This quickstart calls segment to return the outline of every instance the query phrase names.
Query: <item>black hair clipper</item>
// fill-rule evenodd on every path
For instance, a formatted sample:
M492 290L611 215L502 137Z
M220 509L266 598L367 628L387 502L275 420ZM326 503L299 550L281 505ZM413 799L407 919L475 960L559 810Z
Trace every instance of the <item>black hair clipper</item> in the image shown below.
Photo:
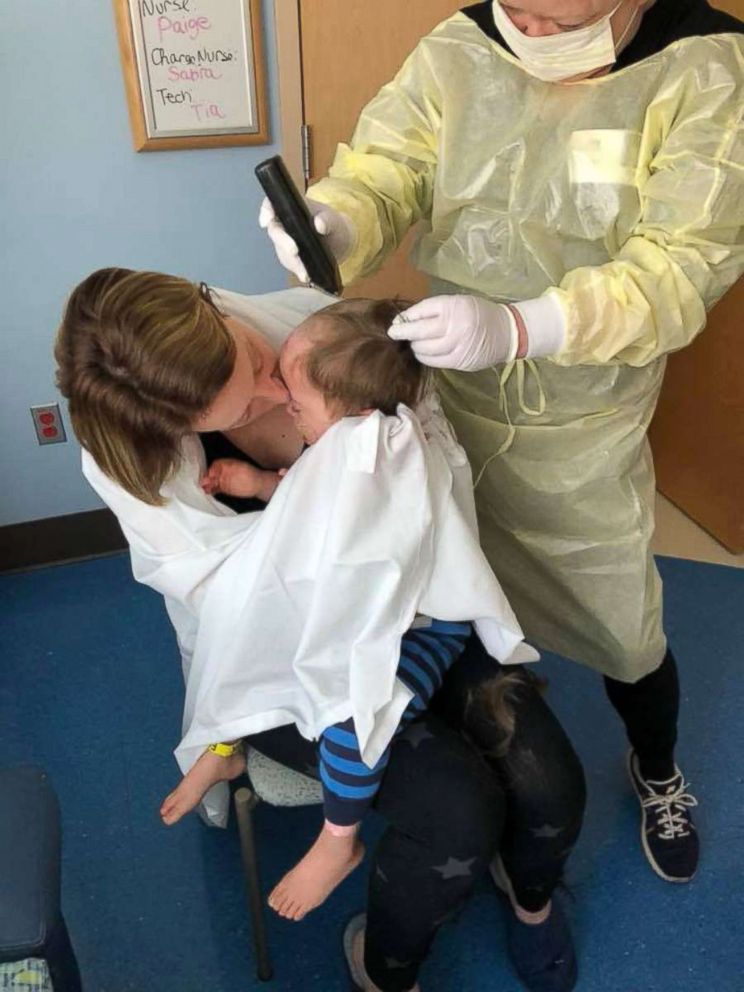
M324 242L323 238L315 229L312 216L280 156L275 156L258 164L255 168L256 176L273 207L277 218L287 232L295 241L299 250L299 257L305 267L312 284L334 295L340 295L342 285L336 261Z

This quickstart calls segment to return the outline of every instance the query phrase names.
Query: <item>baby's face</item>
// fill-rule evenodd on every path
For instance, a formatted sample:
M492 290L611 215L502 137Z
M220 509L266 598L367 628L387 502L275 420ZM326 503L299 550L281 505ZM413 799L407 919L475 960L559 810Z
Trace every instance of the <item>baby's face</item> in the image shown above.
M307 380L305 369L307 355L315 343L309 332L312 324L312 317L298 326L286 340L281 350L279 363L281 374L289 394L287 408L304 440L310 444L315 443L331 425L341 419L340 415L332 412L327 405L322 393Z

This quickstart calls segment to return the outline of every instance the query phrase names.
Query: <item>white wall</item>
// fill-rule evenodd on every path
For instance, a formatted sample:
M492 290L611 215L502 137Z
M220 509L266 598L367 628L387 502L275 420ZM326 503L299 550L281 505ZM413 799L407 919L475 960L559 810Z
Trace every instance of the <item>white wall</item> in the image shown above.
M28 407L57 400L52 352L54 335L66 296L75 284L95 268L112 265L167 271L246 292L268 292L287 283L256 221L261 194L253 176L253 165L277 151L276 145L135 154L132 146L111 0L5 0L0 6L0 269L0 525L94 509L101 505L79 473L79 450L64 412L68 443L38 447ZM273 26L273 0L263 0L263 11L273 138L279 137L278 94Z

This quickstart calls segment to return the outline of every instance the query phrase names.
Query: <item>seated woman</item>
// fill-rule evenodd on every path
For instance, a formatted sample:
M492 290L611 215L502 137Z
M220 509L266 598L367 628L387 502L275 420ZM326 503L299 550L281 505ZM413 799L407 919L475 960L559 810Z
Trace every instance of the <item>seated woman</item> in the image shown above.
M135 577L164 593L187 667L197 633L200 605L256 514L237 514L204 492L198 483L207 468L199 434L220 431L262 468L273 472L292 463L302 451L302 439L285 407L289 397L279 375L277 350L264 334L219 312L205 291L185 280L157 274L109 268L95 273L78 286L68 302L56 345L59 387L67 398L74 429L84 448L84 471L98 493L115 512L130 543ZM493 680L495 663L471 637L462 655L448 671L430 709L394 738L383 780L372 803L389 824L373 856L366 921L350 923L345 944L355 983L365 989L398 992L415 987L418 970L440 925L457 910L498 853L507 873L513 912L507 914L510 954L521 977L531 989L568 990L576 980L576 964L565 916L551 896L580 829L584 800L583 774L571 744L529 678L513 692L514 729L506 754L478 687ZM303 771L315 758L315 744L301 737L295 727L284 725L250 739L264 753ZM240 310L240 301L226 293L221 302ZM319 293L307 311L319 308Z
M393 301L355 299L334 304L309 317L289 336L281 351L280 368L290 396L289 409L307 443L314 444L330 429L345 417L360 419L376 411L388 417L391 433L398 439L396 459L405 457L399 438L406 426L396 415L400 404L415 409L423 399L425 424L435 416L427 396L428 372L416 359L408 342L394 342L385 332L401 308ZM282 915L297 920L321 903L361 860L364 850L358 839L358 826L375 795L389 758L389 743L371 767L364 762L353 716L324 729L319 738L319 773L323 784L325 817L322 831L308 853L272 892L268 903ZM469 611L450 601L447 621L417 614L414 626L402 635L397 677L412 693L396 729L397 734L424 712L454 661L461 655L471 630ZM164 822L169 825L194 808L213 784L242 770L234 755L234 743L207 747L160 809ZM240 460L223 458L214 461L200 482L205 491L268 500L279 483L277 473L269 473ZM473 533L470 544L463 542L458 562L449 554L445 579L449 586L456 563L458 583L494 587L494 578ZM384 501L411 494L426 522L420 531L427 545L435 548L436 521L428 516L426 492L400 493L400 463L391 486L387 484L379 463L385 459L384 445L369 483L380 487ZM504 696L521 677L516 672L481 687L493 707L494 734L500 726L506 740L511 715ZM375 555L383 553L387 518L371 519L366 516L351 523L364 531L364 541L375 543ZM229 691L251 694L251 649L257 630L250 626L239 633L245 646L245 687L241 691L231 671ZM518 636L522 635L499 590L493 599L469 599L474 609L488 605ZM317 484L317 469L312 476L313 486L296 505L299 517L306 519L309 501L330 497ZM421 488L437 484L445 501L453 479L448 472L420 480ZM474 519L473 497L466 481L461 498L467 518ZM370 618L359 608L355 612L359 640ZM421 457L422 437L414 437L410 446L409 460ZM459 468L469 476L465 458L452 436L448 446L457 449ZM335 517L340 476L329 479ZM343 542L347 559L354 539L353 532ZM364 662L371 666L376 658L368 652ZM412 552L419 558L419 546L412 541ZM219 679L219 673L209 672L210 680ZM439 434L447 429L442 417ZM346 443L341 434L335 443Z

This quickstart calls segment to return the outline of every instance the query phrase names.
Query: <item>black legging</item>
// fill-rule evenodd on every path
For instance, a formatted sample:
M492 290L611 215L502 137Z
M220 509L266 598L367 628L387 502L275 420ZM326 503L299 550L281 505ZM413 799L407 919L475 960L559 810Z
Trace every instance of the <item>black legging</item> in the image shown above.
M448 675L430 710L393 741L389 763L374 805L389 824L372 856L368 893L365 964L372 981L384 992L400 992L411 988L438 928L458 910L496 853L500 852L521 906L534 912L546 904L578 835L586 797L582 769L570 742L529 676L515 694L516 729L508 754L500 759L489 755L500 737L471 694L498 669L474 636ZM316 745L301 738L294 727L283 727L248 738L248 744L277 761L306 773L317 764Z
M676 743L679 706L679 686L676 661L669 648L659 668L635 683L625 683L608 677L604 678L605 687L610 701L623 720L631 746L638 755L642 773L648 779L662 781L671 778L674 773L674 751Z

